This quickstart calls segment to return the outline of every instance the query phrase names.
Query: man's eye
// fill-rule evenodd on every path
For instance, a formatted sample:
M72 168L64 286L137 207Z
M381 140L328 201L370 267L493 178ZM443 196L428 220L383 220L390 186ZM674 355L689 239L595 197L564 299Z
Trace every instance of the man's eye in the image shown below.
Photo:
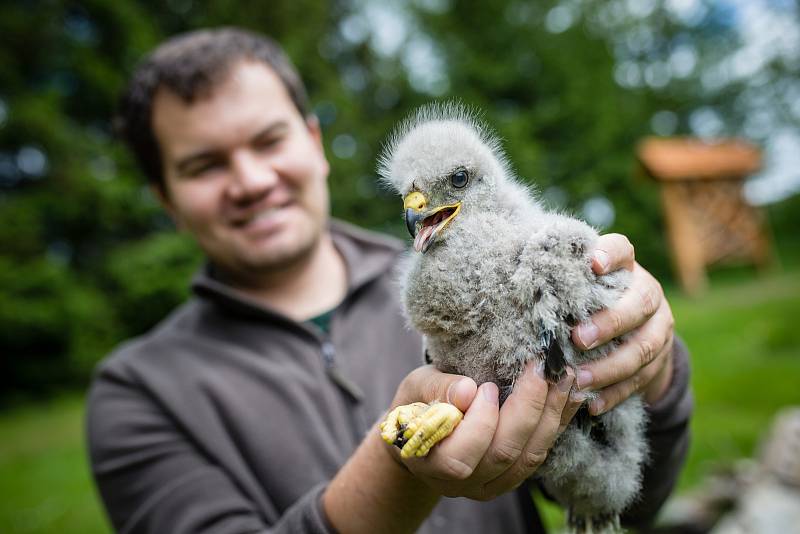
M193 167L187 170L186 175L189 177L199 177L203 175L207 174L222 167L222 163L218 162L207 162Z
M454 187L458 188L462 188L466 186L468 182L469 178L467 171L462 169L455 172L450 176L451 183Z
M269 149L279 144L282 138L278 137L268 137L270 138L265 138L257 140L254 144L255 148L264 150L265 149Z

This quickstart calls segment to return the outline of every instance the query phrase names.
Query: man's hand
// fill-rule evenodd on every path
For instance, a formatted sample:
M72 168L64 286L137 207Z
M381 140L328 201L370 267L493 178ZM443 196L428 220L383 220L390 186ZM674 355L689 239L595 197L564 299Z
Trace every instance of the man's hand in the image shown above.
M498 403L498 389L493 383L483 384L479 389L472 379L457 375L443 373L430 366L418 368L405 377L397 391L391 408L416 402L448 401L465 413L464 418L451 434L435 446L425 458L401 459L398 448L385 444L378 428L368 434L354 454L330 482L322 497L324 511L336 531L358 533L380 532L395 533L414 532L430 513L441 496L464 496L481 500L488 500L514 489L535 472L545 459L561 428L561 420L569 409L577 409L577 404L567 400L575 377L572 371L558 384L548 386L543 377L543 370L529 363L500 410Z
M629 338L606 358L583 365L577 371L576 385L579 389L599 391L599 397L590 404L590 414L597 415L606 412L635 393L641 393L646 402L651 404L660 399L670 385L672 374L673 316L659 283L635 261L634 248L625 236L618 234L607 234L598 239L591 268L598 275L624 268L632 272L630 287L623 294L619 301L609 308L593 315L590 320L577 326L572 333L572 340L579 349L590 349L629 332L633 332Z
M567 403L575 375L571 371L560 383L549 387L543 376L543 367L536 367L531 361L517 381L514 390L500 409L498 399L498 387L492 383L485 383L478 387L472 379L440 372L431 366L422 367L409 374L399 388L392 406L418 402L448 401L465 413L464 418L450 436L435 446L425 458L401 459L398 450L393 447L385 447L397 462L401 462L417 477L438 493L447 496L463 496L479 500L488 500L514 489L535 472L545 459L562 427L562 411L578 409L576 403Z

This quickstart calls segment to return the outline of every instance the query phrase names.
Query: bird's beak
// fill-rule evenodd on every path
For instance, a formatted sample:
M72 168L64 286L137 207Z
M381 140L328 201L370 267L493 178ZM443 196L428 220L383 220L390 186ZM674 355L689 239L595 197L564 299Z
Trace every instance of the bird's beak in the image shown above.
M416 237L417 231L416 224L424 218L423 211L427 204L427 200L423 194L417 191L411 191L404 199L404 205L406 225L409 232L412 237Z
M436 239L440 233L455 217L460 212L461 203L440 206L426 210L427 200L423 194L417 191L413 191L404 198L405 219L408 231L414 239L414 249L419 252L426 252L430 246ZM417 231L418 223L422 231Z

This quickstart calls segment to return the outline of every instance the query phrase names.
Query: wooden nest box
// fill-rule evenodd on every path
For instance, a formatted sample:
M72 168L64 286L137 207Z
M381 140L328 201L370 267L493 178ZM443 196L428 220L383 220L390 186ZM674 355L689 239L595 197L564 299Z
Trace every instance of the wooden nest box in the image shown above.
M706 269L708 265L744 261L761 267L767 267L771 257L770 244L763 215L746 201L743 195L743 185L745 178L761 168L761 155L759 149L748 143L738 140L724 140L708 142L690 138L650 138L643 139L637 149L637 157L646 173L661 184L662 200L672 257L681 285L687 293L696 295L707 287Z

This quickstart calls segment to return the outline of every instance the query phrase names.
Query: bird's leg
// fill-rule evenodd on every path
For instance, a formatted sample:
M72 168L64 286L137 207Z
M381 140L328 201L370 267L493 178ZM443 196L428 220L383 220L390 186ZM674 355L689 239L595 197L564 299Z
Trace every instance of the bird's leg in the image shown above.
M462 412L452 404L446 403L439 403L427 404L418 402L412 404L400 406L391 411L380 426L382 439L388 443L399 447L403 458L426 456L432 447L451 433L463 417Z

